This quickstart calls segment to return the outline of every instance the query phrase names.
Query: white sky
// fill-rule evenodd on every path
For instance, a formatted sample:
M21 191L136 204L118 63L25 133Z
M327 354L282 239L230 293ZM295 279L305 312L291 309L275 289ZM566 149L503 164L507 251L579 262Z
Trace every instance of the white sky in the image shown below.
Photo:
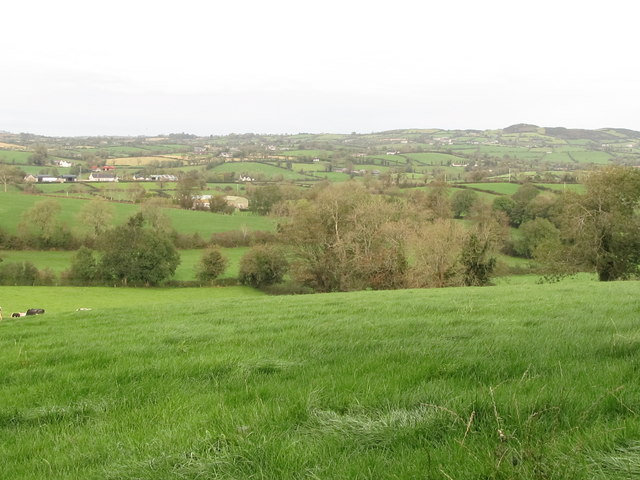
M8 2L0 8L0 130L55 135L134 135L185 132L201 135L234 133L365 132L404 128L501 128L516 123L583 128L620 127L640 130L640 77L638 19L639 8L631 0L541 0L530 2L499 0L397 0L390 2L351 0L298 1L290 0L185 0L170 2L163 0L25 0Z

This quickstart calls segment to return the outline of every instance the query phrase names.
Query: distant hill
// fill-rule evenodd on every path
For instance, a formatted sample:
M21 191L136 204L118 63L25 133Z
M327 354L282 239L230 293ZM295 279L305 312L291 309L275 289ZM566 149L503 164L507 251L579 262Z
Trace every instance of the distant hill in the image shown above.
M507 127L502 130L503 132L508 134L515 133L534 133L539 131L540 127L530 124L517 124Z

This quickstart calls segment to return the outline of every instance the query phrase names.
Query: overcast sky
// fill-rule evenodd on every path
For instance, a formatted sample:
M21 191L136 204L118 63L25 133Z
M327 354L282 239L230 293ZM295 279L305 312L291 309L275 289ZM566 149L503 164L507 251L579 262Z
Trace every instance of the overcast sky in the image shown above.
M501 128L516 123L583 128L620 127L640 130L640 70L637 27L639 7L629 0L544 0L521 2L503 0L393 1L328 0L309 2L298 0L151 1L143 0L24 0L2 4L0 35L0 130L51 135L148 135L183 132L201 135L234 133L367 132L405 128Z

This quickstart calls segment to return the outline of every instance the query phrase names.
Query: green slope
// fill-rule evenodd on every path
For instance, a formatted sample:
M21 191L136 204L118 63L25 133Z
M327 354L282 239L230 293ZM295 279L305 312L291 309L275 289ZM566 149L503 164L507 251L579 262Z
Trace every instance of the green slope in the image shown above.
M640 426L638 282L608 283L577 281L558 284L252 298L239 289L135 289L0 288L4 310L46 307L46 315L0 322L0 474L2 478L111 479L207 478L438 479L637 479Z

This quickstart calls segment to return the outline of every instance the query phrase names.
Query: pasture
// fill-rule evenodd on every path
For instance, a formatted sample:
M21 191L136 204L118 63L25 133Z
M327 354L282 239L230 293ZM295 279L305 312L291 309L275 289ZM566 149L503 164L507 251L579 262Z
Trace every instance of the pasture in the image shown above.
M270 178L268 179L278 178L286 180L307 180L312 177L300 174L295 171L279 167L271 164L255 162L243 162L227 162L219 165L211 169L210 172L233 172L239 175L246 174L254 178Z
M276 220L269 217L263 217L244 212L238 212L232 215L215 214L210 212L186 210L174 208L163 208L173 227L182 234L192 234L197 233L206 239L213 233L240 229L274 231L276 227ZM36 203L46 199L46 197L7 192L0 195L0 227L11 233L15 233L24 212L30 209ZM89 200L59 197L55 199L61 207L59 220L70 225L77 225L77 216ZM110 202L113 207L114 216L113 220L114 224L123 223L125 219L139 211L140 206L135 204Z
M149 165L155 165L162 166L163 163L175 163L177 160L182 162L182 159L174 156L170 157L157 155L159 156L146 156L124 157L113 158L108 160L106 164L121 167L125 166L136 167L143 167Z
M14 164L20 166L24 165L28 163L29 159L33 154L33 152L14 150L0 150L0 162L7 164Z
M267 297L243 288L147 289L0 287L0 301L5 313L38 306L48 311L43 316L4 320L0 325L0 474L1 478L112 479L388 479L631 479L640 476L640 385L637 380L640 357L638 282L602 283L581 279L553 284Z
M0 250L0 260L7 262L31 262L38 270L48 269L58 276L64 271L69 269L75 251L46 251L24 250ZM174 276L170 279L180 281L196 281L195 272L204 250L199 249L179 250L181 261ZM229 263L227 268L220 278L237 278L241 258L249 247L237 247L235 248L221 248L220 250L223 256L228 259Z
M412 153L408 154L403 154L404 157L420 164L433 166L437 166L453 164L466 164L470 162L470 160L450 154L442 153Z
M515 193L522 185L515 183L484 182L486 183L465 183L465 185L470 188L487 191L488 192L494 192L498 194L507 195L511 195Z

